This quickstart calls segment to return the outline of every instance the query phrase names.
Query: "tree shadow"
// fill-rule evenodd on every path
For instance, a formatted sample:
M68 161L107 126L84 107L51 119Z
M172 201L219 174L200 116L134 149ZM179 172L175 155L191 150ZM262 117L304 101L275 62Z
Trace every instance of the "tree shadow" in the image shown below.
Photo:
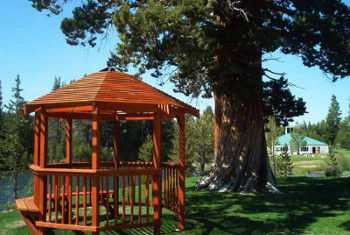
M255 195L243 195L236 193L220 193L188 188L187 199L187 228L197 234L247 234L286 233L299 234L304 232L309 225L324 217L330 217L348 213L350 200L350 179L343 178L323 179L312 179L299 177L301 178L289 178L281 180L279 189L284 192L284 195L273 195L268 193L264 193ZM349 222L343 223L340 227L348 231L350 227L350 218Z

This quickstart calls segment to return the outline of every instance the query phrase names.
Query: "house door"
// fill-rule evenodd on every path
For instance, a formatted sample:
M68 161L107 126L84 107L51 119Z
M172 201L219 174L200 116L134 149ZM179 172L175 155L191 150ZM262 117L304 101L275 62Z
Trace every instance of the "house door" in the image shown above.
M316 147L312 147L312 153L316 153Z

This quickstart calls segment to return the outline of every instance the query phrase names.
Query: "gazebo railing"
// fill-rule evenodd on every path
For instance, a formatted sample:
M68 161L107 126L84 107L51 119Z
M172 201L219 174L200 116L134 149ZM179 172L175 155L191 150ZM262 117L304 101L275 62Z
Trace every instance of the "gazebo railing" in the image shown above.
M93 170L89 169L51 168L49 164L49 168L42 168L35 166L30 167L34 174L46 181L46 195L42 196L39 202L43 204L43 213L42 220L35 223L38 227L66 229L88 231L99 231L141 227L148 226L155 226L160 221L155 221L152 215L156 205L153 203L154 195L152 187L161 174L161 170L152 168L140 168L130 169L124 168L115 170L113 169L107 169ZM92 205L94 198L92 187L92 183L94 179L99 183L98 202L99 218L98 226L93 226ZM79 167L89 167L84 163L79 163Z

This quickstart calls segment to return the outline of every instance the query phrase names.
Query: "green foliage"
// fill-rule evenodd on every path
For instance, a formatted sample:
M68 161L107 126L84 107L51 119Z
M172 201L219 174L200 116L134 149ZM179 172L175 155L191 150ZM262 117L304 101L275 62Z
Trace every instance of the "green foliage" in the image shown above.
M153 150L154 146L152 137L149 133L146 137L145 141L141 146L139 150L138 158L140 161L147 162L153 162Z
M349 157L342 153L338 154L336 154L336 157L337 167L340 173L342 173L346 171L350 171L350 157Z
M288 147L289 146L285 145L281 154L277 159L277 161L278 169L277 174L282 175L285 177L292 175L292 171L293 165L292 167L293 162L291 162L291 157L288 152Z
M25 103L24 99L21 95L22 90L20 85L22 85L18 74L15 80L16 85L12 89L13 94L12 98L7 106L8 111L4 114L2 136L0 139L1 143L0 152L1 159L0 160L0 167L6 169L11 170L14 183L13 194L14 198L17 198L17 178L20 171L27 168L31 160L31 155L33 152L33 130L32 119L30 116L22 117L22 108Z
M306 146L307 143L304 136L303 135L302 136L298 127L295 127L293 133L291 135L291 140L290 144L291 148L291 152L297 152L297 155L300 155L300 149Z
M214 161L214 145L213 126L214 122L213 118L214 116L211 107L207 107L200 119L194 119L191 115L186 115L185 129L186 135L186 166L188 167L186 173L191 176L196 169L199 166L200 173L205 174L205 165ZM174 162L178 162L178 129L176 129L175 134L173 141L172 159Z
M282 128L279 127L274 117L272 116L271 115L268 119L268 121L265 125L265 130L266 128L265 135L267 146L268 152L270 159L272 162L272 170L275 176L277 173L277 161L278 156L275 155L275 146L279 144L278 142L278 138L283 132Z
M341 120L341 114L340 107L335 95L333 95L331 99L331 102L326 119L325 139L329 145L334 146L335 142L339 129L339 124Z
M337 146L339 146L341 148L350 149L350 115L343 120L343 121L339 123L339 130L337 134L336 140Z
M333 153L332 149L328 155L328 167L325 171L325 175L328 176L339 176L340 174L340 170L339 172L337 160L334 151Z

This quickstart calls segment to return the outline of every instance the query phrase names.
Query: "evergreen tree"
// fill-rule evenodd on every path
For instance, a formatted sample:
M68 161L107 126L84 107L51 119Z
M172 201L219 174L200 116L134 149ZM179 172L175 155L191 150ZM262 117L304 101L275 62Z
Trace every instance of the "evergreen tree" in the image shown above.
M3 133L3 102L2 87L2 83L0 79L0 139L2 139L3 135L2 137Z
M65 158L65 125L61 121L59 118L50 118L49 121L48 145L48 161L51 162L64 162ZM55 76L52 91L56 90L62 87L62 85L61 78Z
M194 129L195 153L196 151L195 158L195 162L200 164L200 168L201 174L204 175L205 171L205 165L210 162L214 161L214 139L213 132L214 116L212 108L209 105L204 111L201 117L197 119L195 123Z
M336 140L337 146L341 148L350 149L350 115L344 119L339 125L339 129Z
M325 175L328 176L338 176L340 175L340 171L339 171L336 157L334 152L333 149L331 149L328 155L328 167L325 172Z
M276 51L301 57L304 65L310 67L317 66L334 81L350 76L349 22L350 8L339 0L306 1L302 0L249 0L239 1L217 0L178 1L110 0L80 1L75 7L71 18L63 19L61 28L69 44L95 46L99 36L106 34L113 24L120 35L116 51L108 61L108 65L125 71L132 65L138 69L138 75L151 69L153 77L162 77L166 74L171 74L170 79L175 85L177 91L194 96L214 97L215 105L215 142L216 164L212 174L199 182L200 186L218 190L222 188L247 192L264 190L268 179L270 184L275 185L268 163L264 130L264 116L269 116L273 113L279 123L284 123L305 112L305 103L291 95L286 79L277 77L283 74L265 67L262 62L270 59L269 55ZM40 11L47 10L59 15L67 1L51 0L30 0L33 6ZM169 68L175 71L169 73Z
M331 102L326 119L325 138L328 144L332 146L334 146L337 135L339 128L339 124L341 120L341 114L340 107L335 95L332 95Z
M290 143L291 149L292 154L293 152L297 152L297 155L300 155L300 152L301 148L305 147L307 143L306 142L305 138L300 132L299 127L295 127L293 133L291 135L291 139Z
M146 137L145 141L141 146L139 150L138 158L140 161L147 162L153 162L153 150L154 146L152 137L149 133Z
M268 152L271 160L272 160L272 169L275 176L277 173L277 166L278 156L275 155L275 149L277 144L278 146L278 137L283 133L281 129L282 128L279 128L276 121L274 117L269 117L268 121L266 125L266 130L265 135L266 133L266 139L268 148Z
M280 158L278 162L279 163L279 167L284 177L288 177L288 176L292 175L292 166L293 162L291 162L290 155L288 152L288 147L286 144L282 149L282 154L281 152Z
M13 95L13 99L11 99L8 106L7 105L8 113L6 116L6 125L4 130L6 130L4 142L6 155L7 157L4 162L5 168L12 170L13 184L13 197L16 199L18 196L18 175L20 171L27 168L30 160L30 155L32 152L32 148L28 146L32 146L32 137L33 135L31 117L21 117L22 113L22 108L25 103L24 99L21 95L22 90L20 85L21 85L20 77L18 74L15 80L16 85L12 89Z

